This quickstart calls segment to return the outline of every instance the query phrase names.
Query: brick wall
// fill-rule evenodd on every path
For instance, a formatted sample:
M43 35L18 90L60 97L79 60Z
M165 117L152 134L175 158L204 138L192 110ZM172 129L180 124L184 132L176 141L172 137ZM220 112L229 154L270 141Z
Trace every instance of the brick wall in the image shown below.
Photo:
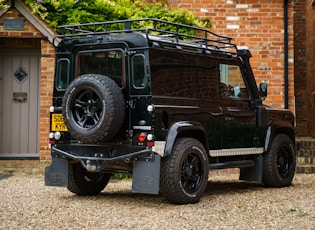
M295 80L295 86L296 108L296 116L297 130L297 134L301 136L307 136L309 132L308 132L309 125L307 121L309 120L308 115L309 99L306 98L310 93L308 89L308 85L306 67L306 40L305 40L307 36L306 31L306 19L305 14L306 0L295 0L294 3L295 10L294 17L294 33L295 55L295 66L294 70Z
M307 75L307 80L309 84L310 88L309 93L310 103L308 120L311 121L311 127L310 127L308 135L314 137L315 137L315 121L314 117L315 113L315 75L314 77L315 69L315 61L314 63L315 57L315 1L313 0L308 0L306 4L307 20L306 26L307 36L306 35L307 41Z
M51 43L46 40L41 40L41 80L40 84L41 88L40 97L40 128L39 132L40 144L40 159L42 164L45 164L51 159L50 154L50 150L48 147L48 137L50 129L50 116L49 109L52 104L52 96L54 80L55 53L55 49Z
M315 7L312 0L294 0L294 42L295 46L294 55L294 70L295 86L296 108L296 134L301 137L315 137L315 122L314 118L315 108L315 81L314 77L315 67L314 61L315 37Z
M23 37L24 38L42 38L42 35L29 21L25 20L24 16L17 11L16 9L12 8L11 8L1 17L0 18L0 25L3 25L4 21L4 18L16 19L20 19L24 20L24 29L22 30L0 30L0 37L4 37L19 38Z
M303 51L297 50L297 60L302 60L301 62L297 61L296 65L299 69L300 67L301 75L300 72L296 74L296 82L302 82L306 84L296 89L303 102L302 107L303 108L299 108L301 116L299 117L300 123L299 121L300 128L297 130L307 136L315 137L315 121L314 117L315 111L315 75L314 77L315 69L315 64L314 60L315 56L315 7L314 0L305 0L303 1L297 1L297 4L301 5L299 10L306 12L306 17L298 16L297 14L297 22L299 26L304 22L304 27L301 28L304 29L304 32L297 28L297 32L300 36L295 41ZM303 43L306 47L303 50ZM301 35L305 35L305 38L301 37Z
M209 18L212 24L211 31L223 35L232 37L234 42L239 46L248 48L252 54L251 64L258 83L265 81L268 83L268 97L265 101L265 104L278 108L284 108L284 27L283 16L284 18L283 0L277 0L273 1L267 0L256 1L252 0L169 0L168 3L174 7L183 7L195 12L200 16ZM289 109L294 112L295 111L294 92L294 73L293 56L294 52L293 39L293 3L289 2Z
M315 173L315 141L309 141L305 140L305 141L298 141L300 148L297 153L297 163L296 172L299 173Z

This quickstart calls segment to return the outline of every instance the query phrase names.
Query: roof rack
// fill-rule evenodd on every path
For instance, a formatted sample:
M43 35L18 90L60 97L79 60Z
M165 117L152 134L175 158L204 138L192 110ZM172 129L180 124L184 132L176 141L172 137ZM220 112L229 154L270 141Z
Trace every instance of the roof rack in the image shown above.
M203 28L171 22L168 21L150 18L144 18L140 19L118 20L116 21L102 22L57 26L62 33L53 39L60 38L60 39L67 38L85 36L101 35L119 33L140 32L145 33L148 39L153 36L160 36L173 39L177 44L182 43L195 44L206 48L213 47L217 49L227 49L231 48L237 50L237 46L231 42L232 37L222 36Z

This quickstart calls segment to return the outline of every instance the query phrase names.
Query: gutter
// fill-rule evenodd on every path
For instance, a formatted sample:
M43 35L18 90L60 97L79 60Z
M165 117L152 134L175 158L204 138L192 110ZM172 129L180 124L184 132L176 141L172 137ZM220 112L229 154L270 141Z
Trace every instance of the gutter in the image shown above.
M288 94L289 90L288 71L288 57L289 59L288 50L288 0L284 0L284 105L285 109L288 109L288 101L289 96Z

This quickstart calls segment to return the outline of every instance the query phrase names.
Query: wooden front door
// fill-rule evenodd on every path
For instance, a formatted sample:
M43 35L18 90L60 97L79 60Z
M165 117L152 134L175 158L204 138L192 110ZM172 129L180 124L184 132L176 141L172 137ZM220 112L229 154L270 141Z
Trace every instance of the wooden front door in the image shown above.
M39 50L27 50L23 51L0 51L0 158L13 157L24 157L39 157L39 139L38 135L39 131L39 106L40 58L40 54Z

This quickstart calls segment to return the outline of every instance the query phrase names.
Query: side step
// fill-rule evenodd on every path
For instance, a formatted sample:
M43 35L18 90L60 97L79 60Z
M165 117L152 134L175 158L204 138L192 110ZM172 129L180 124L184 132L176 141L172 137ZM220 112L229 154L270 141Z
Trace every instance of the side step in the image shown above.
M232 161L220 163L213 163L208 165L209 169L218 169L235 168L244 168L251 167L255 166L255 161L251 160L243 160L241 161Z
M239 178L240 180L253 181L260 183L262 182L263 161L263 157L262 155L258 155L252 160L231 161L227 162L219 163L213 163L208 165L209 169L217 169L236 168L240 168L240 174Z

